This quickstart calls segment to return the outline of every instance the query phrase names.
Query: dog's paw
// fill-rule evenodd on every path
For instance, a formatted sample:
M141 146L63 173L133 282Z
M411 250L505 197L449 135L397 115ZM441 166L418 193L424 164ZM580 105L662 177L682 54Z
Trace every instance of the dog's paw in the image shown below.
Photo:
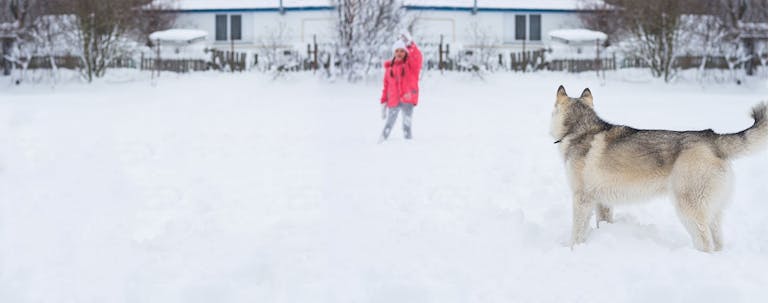
M574 251L575 247L584 243L585 242L573 242L573 240L570 244L570 250L573 251Z
M583 232L585 233L573 234L572 236L569 244L571 248L571 250L573 250L575 246L582 244L586 242L587 234L587 232Z
M584 239L571 239L570 243L569 244L571 250L573 251L576 246L584 243L585 242Z

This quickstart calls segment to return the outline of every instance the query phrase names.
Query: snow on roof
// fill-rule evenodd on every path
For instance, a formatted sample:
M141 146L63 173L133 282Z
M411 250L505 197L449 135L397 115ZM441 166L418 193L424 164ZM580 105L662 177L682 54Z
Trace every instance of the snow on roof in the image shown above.
M599 1L597 0L588 1L582 0L539 0L535 1L527 0L477 0L477 5L479 9L502 9L553 10L576 10L585 9L588 3ZM474 0L404 0L405 5L410 6L442 7L461 8L474 8Z
M12 38L16 37L16 35L15 30L16 30L18 26L18 22L7 22L3 23L0 23L0 38Z
M768 23L760 22L739 22L739 26L741 27L742 31L742 38L751 38L768 39Z
M585 29L562 29L560 30L554 30L549 32L549 36L554 40L558 40L566 43L577 42L584 42L600 40L600 41L604 41L608 38L606 34L598 31L594 31Z
M213 10L236 9L276 9L280 8L280 0L156 0L154 3L163 4L173 9L182 10ZM283 8L318 7L330 7L331 0L283 0Z
M238 9L280 9L280 0L154 0L158 4L163 4L173 9L182 10L215 10ZM602 1L600 0L477 0L478 9L510 9L539 10L576 10L585 9L588 3ZM448 8L470 9L474 7L474 0L403 0L404 5L412 7L425 7ZM326 8L331 7L331 0L283 0L283 7L288 9L295 8L319 7Z
M207 32L201 30L191 29L168 29L170 30L159 31L151 33L148 37L152 40L159 40L163 42L188 43L203 39L207 36Z

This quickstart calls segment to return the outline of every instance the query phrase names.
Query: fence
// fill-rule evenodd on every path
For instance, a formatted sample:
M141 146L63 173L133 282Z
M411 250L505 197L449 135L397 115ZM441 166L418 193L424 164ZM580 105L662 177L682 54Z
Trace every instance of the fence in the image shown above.
M649 64L643 59L631 57L617 59L614 55L609 58L593 59L547 59L547 51L543 49L520 52L498 53L495 60L493 56L488 62L478 63L471 56L478 56L476 52L469 50L451 56L450 45L425 46L425 70L466 71L478 71L484 64L483 68L499 69L520 72L546 70L576 73L599 70L614 70L628 68L649 68ZM157 70L184 73L193 71L220 70L243 71L247 69L248 62L246 53L208 49L210 60L198 59L159 59L141 56L138 60L128 57L112 59L108 64L108 68L137 68L143 70ZM768 62L768 55L754 56L749 60L741 61L723 56L686 56L676 57L675 67L681 69L691 69L704 67L706 69L753 69L759 66L766 66ZM277 70L286 72L309 71L328 68L338 62L332 62L328 51L319 50L317 44L308 44L305 57L300 51L288 51L296 58L290 62L277 66ZM79 69L84 65L80 56L34 56L30 58L22 58L26 63L28 69L49 69L53 67L68 69ZM253 65L265 64L259 61L259 56L254 54L251 61ZM16 69L22 68L20 63L12 63Z
M141 57L140 70L153 70L168 71L180 73L186 73L192 71L204 71L211 68L211 64L201 59L196 60L184 59L165 59L145 58Z
M577 73L589 71L608 70L616 70L617 68L616 59L614 55L612 58L592 59L563 59L553 60L545 63L546 70L553 71L565 71L573 73Z
M730 59L724 56L697 56L685 55L685 56L676 57L674 67L681 69L686 69L701 68L704 62L704 69L730 69L729 60L733 67L734 68L738 69L761 66L766 59L764 54L762 59L758 56L754 56L748 60L739 61L735 58ZM651 66L645 60L638 58L624 58L620 64L620 68L648 68Z
M547 60L546 56L547 50L541 49L519 52L500 53L496 54L497 60L484 60L468 58L475 55L475 51L465 51L457 60L450 58L445 58L443 62L432 60L428 60L425 67L429 70L436 69L451 71L477 71L481 69L492 70L500 69L518 72L524 72L544 70L555 71L564 71L576 73L580 72L600 70L615 70L617 66L615 57L596 59L561 59Z
M211 62L200 59L169 59L145 57L143 53L139 60L128 57L115 58L108 62L107 67L112 68L137 68L143 70L157 70L184 73L192 71L203 71L211 69L223 70L227 67L234 71L242 71L246 69L246 53L218 51L220 50L209 50L211 53ZM21 61L27 65L27 69L50 69L54 67L66 69L80 69L84 66L82 57L76 56L33 56L29 58L21 58ZM21 63L13 63L15 69L19 69L23 68ZM254 57L254 62L257 62L258 57Z
M538 50L534 51L527 51L516 53L509 53L510 61L510 70L515 71L522 71L524 72L530 69L535 70L539 70L545 62L545 50ZM502 63L501 57L502 55L500 53L500 63Z
M83 59L78 56L33 56L27 59L24 58L20 59L27 62L27 69L51 69L54 65L58 68L71 69L80 69L83 65ZM133 58L116 58L107 63L107 67L112 68L135 68L138 66ZM16 64L15 68L22 68L21 64Z
M213 69L222 70L228 67L232 71L242 71L246 70L247 66L247 54L238 52L230 51L225 51L214 49L207 49L206 51L211 53L211 60ZM259 58L255 57L255 61L257 62Z

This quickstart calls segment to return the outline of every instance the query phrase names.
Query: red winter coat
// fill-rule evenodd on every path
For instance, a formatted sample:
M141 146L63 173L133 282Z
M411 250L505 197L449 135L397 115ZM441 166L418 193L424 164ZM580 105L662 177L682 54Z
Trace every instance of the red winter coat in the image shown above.
M389 108L397 107L402 102L413 104L414 106L418 104L419 88L418 83L420 72L422 65L422 54L415 43L411 43L407 48L408 54L404 61L397 60L393 62L392 60L385 62L384 86L381 99L382 104L386 103Z

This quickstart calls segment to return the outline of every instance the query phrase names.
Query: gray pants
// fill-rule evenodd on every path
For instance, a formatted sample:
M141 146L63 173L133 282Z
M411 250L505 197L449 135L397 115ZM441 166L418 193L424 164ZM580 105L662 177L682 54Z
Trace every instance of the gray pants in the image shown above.
M412 137L411 129L412 117L414 106L413 104L401 102L398 106L393 108L389 108L388 111L387 120L384 128L382 132L382 139L387 139L396 121L398 114L402 109L403 115L403 125L404 135L406 139L411 139Z

